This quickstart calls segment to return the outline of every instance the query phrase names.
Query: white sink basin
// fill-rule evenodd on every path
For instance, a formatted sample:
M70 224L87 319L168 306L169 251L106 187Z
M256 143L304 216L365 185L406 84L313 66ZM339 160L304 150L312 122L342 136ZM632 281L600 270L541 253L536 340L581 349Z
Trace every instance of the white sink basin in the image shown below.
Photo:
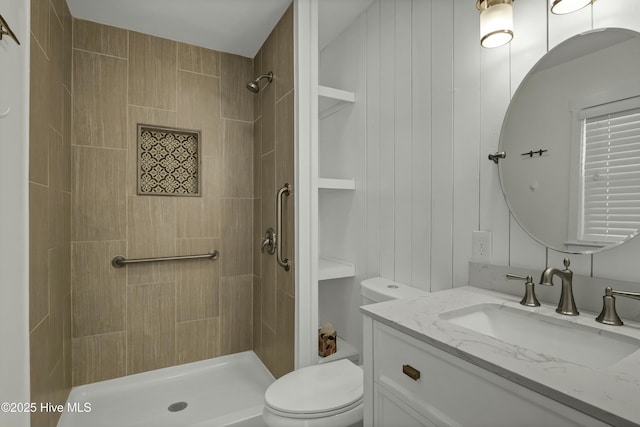
M530 350L536 353L554 358L558 358L584 366L604 369L620 361L640 349L640 341L623 335L532 312L494 304L480 304L440 314L441 319L475 332L489 336L509 344Z

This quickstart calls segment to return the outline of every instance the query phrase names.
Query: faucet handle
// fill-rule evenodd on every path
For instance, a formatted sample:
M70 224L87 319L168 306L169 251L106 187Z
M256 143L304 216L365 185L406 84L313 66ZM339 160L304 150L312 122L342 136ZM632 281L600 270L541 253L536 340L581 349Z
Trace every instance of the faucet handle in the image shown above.
M534 287L533 278L531 275L524 276L510 273L506 273L506 278L510 280L517 280L515 279L525 280L525 294L519 304L532 307L537 307L541 305L536 296Z
M640 300L640 293L635 292L619 291L614 290L610 287L605 287L605 294L603 297L603 309L596 319L598 322L609 325L622 326L623 322L617 314L615 306L615 299L614 295L627 297L630 298Z
M565 257L563 260L563 265L564 263L565 270L568 270L570 265L570 261L569 259Z

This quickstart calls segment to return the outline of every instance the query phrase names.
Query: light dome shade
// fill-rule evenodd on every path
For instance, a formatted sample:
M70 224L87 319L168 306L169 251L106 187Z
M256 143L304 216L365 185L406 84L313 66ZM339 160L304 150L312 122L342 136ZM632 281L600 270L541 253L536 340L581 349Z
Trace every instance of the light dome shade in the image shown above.
M489 6L481 11L480 16L481 45L486 48L491 48L498 47L510 42L513 37L513 14L512 5L507 3L502 3Z
M551 13L559 15L571 13L583 8L593 3L593 0L550 0Z

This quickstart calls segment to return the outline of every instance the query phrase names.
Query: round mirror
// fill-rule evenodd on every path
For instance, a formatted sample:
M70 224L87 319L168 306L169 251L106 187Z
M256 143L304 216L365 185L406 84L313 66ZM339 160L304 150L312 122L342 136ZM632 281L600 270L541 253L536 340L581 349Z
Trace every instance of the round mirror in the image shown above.
M549 51L529 72L513 97L503 123L498 150L506 152L506 157L499 160L500 181L509 208L523 229L538 242L554 250L571 253L592 253L619 245L637 235L640 228L640 33L624 29L612 28L592 31L575 36Z

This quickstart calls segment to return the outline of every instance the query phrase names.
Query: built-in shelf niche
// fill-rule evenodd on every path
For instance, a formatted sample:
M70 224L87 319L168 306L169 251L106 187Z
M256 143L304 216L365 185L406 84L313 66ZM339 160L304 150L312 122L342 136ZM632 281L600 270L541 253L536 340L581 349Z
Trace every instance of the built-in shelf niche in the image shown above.
M318 271L318 280L329 280L350 277L355 277L355 265L345 261L324 257L319 258Z
M338 330L337 345L337 351L333 354L326 357L318 357L318 363L325 363L337 360L346 358L350 359L359 359L360 355L358 349L352 344L345 340L340 336L340 332Z
M355 93L353 92L343 90L319 85L318 87L319 103L319 118L323 119L335 113L345 107L354 103L355 101Z
M341 190L355 190L355 179L343 179L323 178L319 178L318 181L318 189Z

